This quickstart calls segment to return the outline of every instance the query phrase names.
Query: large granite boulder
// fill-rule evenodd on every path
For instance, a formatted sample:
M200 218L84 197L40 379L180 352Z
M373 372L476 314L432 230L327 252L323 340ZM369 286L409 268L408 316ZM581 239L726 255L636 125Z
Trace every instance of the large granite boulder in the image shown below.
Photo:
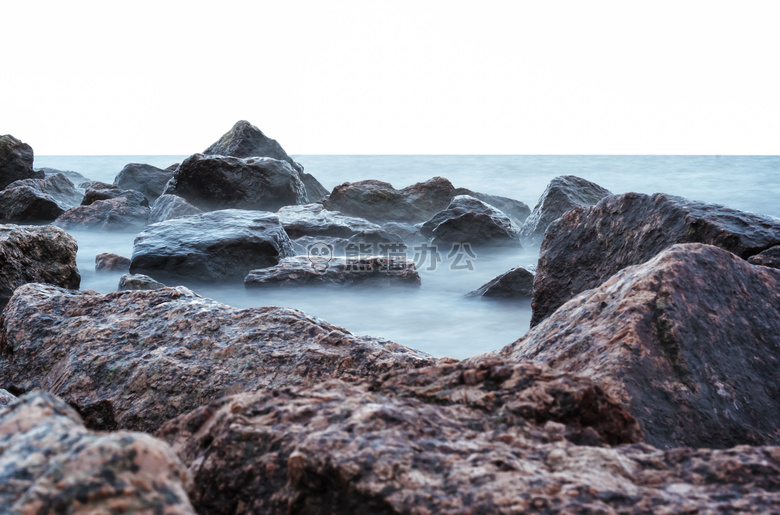
M149 220L150 224L191 215L202 214L202 210L194 206L184 199L176 195L167 194L163 194L156 199L152 205Z
M294 255L292 244L277 216L267 212L232 209L217 211L172 219L147 226L135 239L130 271L134 274L144 274L166 283L191 283L227 281L231 280L242 281L250 270L276 265L281 258Z
M354 336L345 330L293 309L273 307L238 309L199 296L184 287L118 292L102 295L90 290L70 291L51 286L36 284L19 287L3 314L3 325L0 337L0 388L22 393L36 387L54 393L78 409L89 427L109 429L117 427L151 432L168 419L228 394L281 385L310 385L330 378L378 376L394 368L417 367L434 363L433 357L382 339Z
M308 200L305 187L301 181L298 172L285 161L264 157L251 157L242 159L231 157L196 154L184 160L174 173L164 192L182 197L195 206L205 211L233 208L255 210L275 211L285 205L306 204Z
M16 288L27 283L47 283L67 288L79 288L81 278L76 264L77 244L74 238L61 229L50 226L30 226L0 225L0 312L6 304Z
M780 298L780 270L752 265L731 253L708 244L681 244L670 247L646 263L625 268L597 288L580 293L519 340L503 350L503 354L518 359L536 359L559 370L586 374L603 384L640 421L649 443L661 447L726 447L742 444L780 444Z
M628 192L624 195L607 197L591 208L574 208L550 226L542 243L534 287L532 326L537 324L578 293L599 285L624 267L645 262L666 248L676 243L698 242L716 245L746 259L780 242L780 220L739 211L717 205L687 200L683 198L661 194L648 195Z
M73 183L62 174L58 174L42 179L26 179L13 182L0 192L0 221L13 222L36 222L53 221L67 210L80 204L83 192L75 187Z
M100 187L96 188L89 187L85 192L81 204L85 206L90 205L99 200L106 200L118 198L126 198L131 205L149 207L149 203L146 197L140 191L120 189L119 187L109 188Z
M0 135L0 190L3 189L14 181L28 179L44 179L45 173L33 169L34 154L32 148L27 144L10 135Z
M55 220L54 224L67 230L79 230L120 231L134 232L142 228L147 224L150 212L149 207L139 205L124 196L103 200L98 200L88 205L77 206L66 211Z
M748 263L780 269L780 245L776 245L772 247L748 258Z
M95 271L98 272L107 271L129 271L130 259L113 253L101 253L96 255L95 262Z
M45 514L64 513L93 514L124 513L182 515L195 513L187 495L191 476L167 444L145 434L128 432L98 433L87 430L76 412L63 401L46 392L34 392L26 395L0 410L0 505L4 514Z
M287 206L283 207L276 212L288 235L293 239L305 236L321 236L347 238L365 231L379 231L381 227L362 218L347 216L335 211L329 211L322 204L314 203L305 205Z
M436 243L462 243L467 242L473 245L493 245L510 244L519 245L518 237L519 229L504 213L473 197L465 195L460 195L453 198L447 208L437 213L422 225L420 230L423 235L432 239Z
M114 180L114 184L121 189L137 191L144 195L147 200L148 204L152 204L156 199L162 195L168 182L173 177L173 171L158 168L148 164L130 163L125 166L119 173Z
M467 294L470 297L485 297L515 299L530 299L533 291L534 273L523 267L519 266L513 268L493 279L479 288Z
M610 191L594 183L575 176L568 175L554 178L548 185L531 213L521 227L521 237L534 241L538 241L542 239L548 226L555 220L560 217L566 212L576 207L587 207L595 204L605 197L611 195Z
M286 162L298 172L303 172L303 166L296 162L288 155L277 141L266 136L262 131L245 120L240 120L216 142L203 151L203 155L212 155L229 156L238 158L261 157L267 157Z
M405 258L380 257L380 256L347 258L343 257L333 257L330 251L329 256L297 256L283 259L275 266L251 271L244 280L245 287L250 288L282 286L323 285L341 285L345 286L360 285L382 286L401 285L420 286L421 280L413 262Z

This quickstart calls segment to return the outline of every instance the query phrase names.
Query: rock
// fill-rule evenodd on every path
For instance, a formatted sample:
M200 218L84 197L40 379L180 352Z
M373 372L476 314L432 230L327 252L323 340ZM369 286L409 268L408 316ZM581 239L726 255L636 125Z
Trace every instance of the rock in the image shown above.
M166 420L229 394L289 384L310 385L330 378L378 376L394 368L418 367L435 363L430 356L382 339L354 336L347 331L293 309L273 307L238 309L201 297L182 287L118 292L102 295L90 290L70 291L38 284L19 287L4 312L0 345L0 387L21 393L36 387L57 395L79 410L91 428L103 428L107 426L152 432ZM102 423L93 415L99 412Z
M715 205L662 194L647 195L635 193L607 197L594 207L571 210L549 227L541 248L534 288L532 326L537 324L578 293L598 286L624 267L645 262L672 244L695 242L711 244L728 250L745 259L780 242L780 221Z
M382 223L382 228L388 232L400 236L407 244L424 242L426 239L420 232L419 228L413 225L406 223L394 222Z
M772 247L748 258L748 262L752 264L776 268L780 269L780 245L776 245Z
M704 244L682 244L671 246L646 263L625 268L597 288L577 295L519 340L501 352L516 359L536 359L558 370L585 374L602 383L639 420L650 444L661 447L726 447L742 444L780 443L780 319L780 270L751 265L730 252Z
M106 200L118 198L126 198L132 206L139 206L150 207L146 198L141 192L132 190L126 190L118 188L106 188L101 187L97 188L87 188L80 204L85 206L90 205L99 200Z
M531 298L533 289L534 274L525 268L519 266L513 268L488 282L476 290L471 292L466 296L475 297L514 298Z
M147 200L148 204L152 204L156 199L162 195L168 182L173 177L173 171L161 169L148 164L130 163L124 167L116 177L113 183L120 188L127 190L134 190L143 194Z
M292 244L277 217L270 212L235 210L224 210L178 218L150 225L135 238L130 272L134 274L145 274L167 283L194 283L228 281L242 281L250 270L276 265L281 258L294 255Z
M61 400L47 393L35 392L24 396L0 411L0 502L4 513L130 513L195 514L186 493L192 478L167 444L148 435L128 432L97 433L86 430L78 414Z
M73 289L79 288L81 280L76 263L77 244L75 239L59 228L48 226L30 226L0 225L0 312L6 304L16 288L26 283L46 283Z
M337 284L346 286L361 285L381 286L400 285L410 285L419 286L421 281L413 262L405 258L369 257L356 257L352 258L334 257L330 251L327 256L297 256L283 259L275 266L251 271L244 280L245 287L250 288L278 286L297 286L319 284Z
M775 512L778 505L777 478L780 473L780 447L739 447L727 450L692 449L658 450L646 444L606 446L634 442L641 435L633 419L588 378L559 372L525 362L484 359L396 372L369 387L334 380L308 388L292 387L229 396L166 423L155 435L169 442L193 475L190 497L197 511L210 514L281 513L429 513L433 514L494 513L711 513L734 510L757 513Z
M348 239L325 236L303 236L292 241L294 253L298 255L306 256L311 254L311 250L316 247L318 251L324 247L328 247L328 252L335 257L345 257L345 248L348 243Z
M156 290L165 287L165 285L148 276L141 274L125 274L120 277L118 289L119 291L132 290Z
M164 194L156 199L151 207L151 211L149 219L150 224L191 215L202 214L203 211L194 206L181 197L169 194Z
M5 389L0 389L0 408L9 404L15 401L17 397L13 395Z
M165 170L170 171L175 171L180 165L180 163L174 163L166 168Z
M305 172L300 172L300 178L304 185L307 193L308 201L311 202L321 202L331 193L312 175Z
M486 194L478 192L474 192L464 188L457 188L454 192L455 196L460 195L467 195L476 198L497 209L509 217L515 223L520 227L528 217L531 211L528 205L520 201L505 197Z
M380 230L380 226L361 218L346 216L338 212L326 210L322 204L313 203L304 205L286 206L278 210L276 214L283 225L286 232L292 238L299 238L304 236L348 238L358 233L366 231L375 231Z
M26 179L13 182L0 192L0 220L8 222L36 222L53 221L68 209L78 205L82 196L82 192L76 188L64 175L59 174L42 179Z
M118 187L112 183L108 183L100 181L91 181L91 180L79 184L79 188L86 190L91 189L99 190L104 189L118 189Z
M518 238L519 228L503 213L476 198L464 195L460 195L453 198L445 210L439 212L421 226L420 230L423 236L433 238L434 243L462 243L467 242L473 245L504 244L510 244L519 245Z
M605 197L611 195L610 191L594 183L575 176L568 175L554 178L548 185L531 213L521 227L521 238L538 241L542 239L548 226L555 220L571 209L578 207L587 207L595 204Z
M294 169L299 172L303 172L303 166L293 161L276 140L267 137L261 130L244 120L240 120L222 137L202 153L206 155L212 155L229 156L238 158L261 157L267 157L287 162Z
M33 166L34 155L33 150L30 146L10 135L2 135L0 138L0 190L3 189L14 181L26 179L43 179L46 175L42 172L38 172L34 171Z
M42 167L39 171L44 173L46 178L47 178L60 174L64 175L69 181L75 185L79 185L85 182L90 182L90 179L75 171L52 169L54 168Z
M89 205L84 205L69 209L55 220L54 224L67 230L75 230L82 229L108 231L135 231L141 229L147 224L150 212L149 208L135 204L126 197L123 196L106 200L99 200Z
M284 161L268 158L251 157L243 159L221 156L210 156L196 154L185 159L176 171L166 187L165 193L178 195L197 207L205 211L232 208L254 210L276 211L283 206L308 203L308 199L305 188L298 175L297 171Z
M130 263L130 259L113 253L102 253L95 256L95 268L96 272L105 271L129 271Z

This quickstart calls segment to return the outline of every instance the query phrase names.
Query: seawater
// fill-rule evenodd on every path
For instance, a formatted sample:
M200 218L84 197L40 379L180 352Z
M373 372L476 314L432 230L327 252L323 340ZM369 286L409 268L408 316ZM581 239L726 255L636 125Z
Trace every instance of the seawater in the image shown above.
M667 193L780 218L780 156L380 156L332 156L302 155L293 157L329 189L345 182L373 179L384 180L399 188L437 176L446 177L457 187L519 199L533 207L549 181L557 175L577 175L615 192ZM465 294L514 266L536 264L538 248L475 250L476 257L469 260L473 270L456 266L447 249L439 249L442 260L434 268L430 259L420 271L423 285L419 288L306 288L245 290L242 284L209 285L195 288L200 294L237 307L276 305L296 308L356 333L382 337L435 355L462 358L500 348L524 335L530 322L530 302L464 298ZM105 293L116 290L120 273L94 273L94 258L100 252L111 252L130 257L135 233L72 232L80 245L77 260L82 277L82 287ZM35 166L75 171L92 180L111 182L127 162L146 163L165 168L187 156L36 156Z

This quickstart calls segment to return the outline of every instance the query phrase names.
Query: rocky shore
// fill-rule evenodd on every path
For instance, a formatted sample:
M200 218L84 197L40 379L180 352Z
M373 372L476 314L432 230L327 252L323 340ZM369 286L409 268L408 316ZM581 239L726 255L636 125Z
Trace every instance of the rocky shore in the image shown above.
M554 178L532 210L522 201L458 188L441 176L401 188L369 178L327 190L275 141L242 120L214 144L167 169L129 162L111 184L92 182L76 173L33 169L33 148L12 136L0 136L0 376L0 503L3 513L293 513L297 514L724 513L779 513L780 502L780 220L665 194L614 193L576 176ZM537 268L516 266L466 295L504 303L530 298L534 313L530 331L502 349L461 360L435 357L381 338L359 335L295 309L274 306L240 309L197 295L198 284L240 284L260 297L267 288L393 286L411 296L422 282L408 249L419 242L468 245L485 252L541 246ZM104 294L80 288L76 240L65 231L131 231L137 235L132 255L99 254L95 270L124 273L115 292Z

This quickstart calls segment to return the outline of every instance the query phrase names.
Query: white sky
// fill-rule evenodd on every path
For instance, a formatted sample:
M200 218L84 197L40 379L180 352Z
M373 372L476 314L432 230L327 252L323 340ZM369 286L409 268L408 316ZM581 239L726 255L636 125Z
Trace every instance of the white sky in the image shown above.
M32 145L37 154L189 154L203 150L240 119L248 119L294 154L382 153L387 154L780 154L780 33L777 1L600 1L503 1L407 0L206 2L154 1L113 2L2 0L0 11L0 134L10 133Z

